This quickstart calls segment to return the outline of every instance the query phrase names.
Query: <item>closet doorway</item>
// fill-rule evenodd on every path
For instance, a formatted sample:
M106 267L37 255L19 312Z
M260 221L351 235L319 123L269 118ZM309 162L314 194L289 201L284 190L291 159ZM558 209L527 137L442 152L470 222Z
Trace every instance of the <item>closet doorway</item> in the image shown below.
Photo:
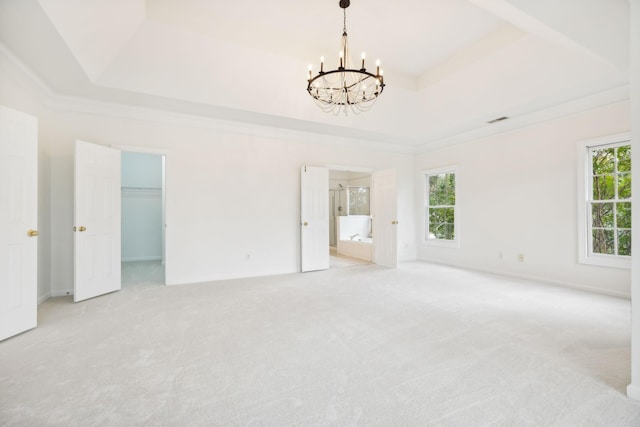
M165 285L165 155L143 152L122 151L121 162L121 235L122 287L144 284L151 285Z

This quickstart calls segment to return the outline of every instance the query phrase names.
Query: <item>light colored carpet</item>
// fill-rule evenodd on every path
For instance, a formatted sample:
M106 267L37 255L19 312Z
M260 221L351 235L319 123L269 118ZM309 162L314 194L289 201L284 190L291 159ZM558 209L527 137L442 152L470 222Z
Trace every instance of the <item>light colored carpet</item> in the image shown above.
M328 426L640 426L640 404L623 395L629 379L630 331L630 303L624 300L417 262L402 265L396 270L367 265L311 273L170 287L143 284L75 305L68 297L50 299L39 307L39 328L0 343L0 425L30 426L53 425L76 426L106 425Z

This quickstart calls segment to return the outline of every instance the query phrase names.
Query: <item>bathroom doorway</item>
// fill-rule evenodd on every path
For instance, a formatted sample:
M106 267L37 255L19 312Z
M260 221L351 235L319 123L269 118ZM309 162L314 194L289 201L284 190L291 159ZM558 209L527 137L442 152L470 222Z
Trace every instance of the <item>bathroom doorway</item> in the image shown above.
M346 170L339 170L329 169L329 235L331 262L331 267L372 263L373 256L373 242L371 208L371 190L372 176L370 172L362 172Z
M164 260L165 246L165 155L143 152L122 151L121 162L121 223L122 283L123 287L142 284L155 285L165 285L165 264Z

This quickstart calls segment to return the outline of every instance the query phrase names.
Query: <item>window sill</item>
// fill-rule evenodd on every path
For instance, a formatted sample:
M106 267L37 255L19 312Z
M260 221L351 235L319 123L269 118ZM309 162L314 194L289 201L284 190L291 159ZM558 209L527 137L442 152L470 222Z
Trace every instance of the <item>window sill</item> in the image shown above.
M428 240L423 240L423 242L422 242L424 246L445 247L452 248L459 248L460 246L459 241L457 240L448 240L434 239L430 239Z
M589 256L581 256L579 260L580 265L581 264L613 268L627 269L631 269L631 257L625 257L602 255L598 255L594 254Z

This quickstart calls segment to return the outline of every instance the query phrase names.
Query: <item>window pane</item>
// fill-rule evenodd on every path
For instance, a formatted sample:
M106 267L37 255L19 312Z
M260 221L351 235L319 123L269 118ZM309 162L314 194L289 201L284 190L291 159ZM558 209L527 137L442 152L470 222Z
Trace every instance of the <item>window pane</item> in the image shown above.
M454 238L454 225L452 224L445 224L443 228L444 230L444 237L441 238L448 240L453 240Z
M438 200L438 176L430 176L429 179L429 205L432 206L439 205Z
M618 255L631 256L631 230L618 230Z
M614 228L613 203L592 203L592 227L609 228Z
M617 149L617 154L618 166L617 168L618 172L631 172L631 146L624 146Z
M446 187L447 187L445 203L443 204L451 206L455 205L455 174L446 174Z
M446 222L445 217L444 208L430 208L429 211L429 223L432 224L441 224Z
M615 148L607 148L605 149L598 149L592 151L592 161L593 175L599 175L614 172L615 160Z
M601 254L615 254L615 245L614 230L600 229L594 228L592 232L593 240L593 252Z
M618 175L618 199L624 199L631 198L631 173L625 173Z
M448 173L450 174L442 174L429 177L429 206L451 206L455 204L455 174Z
M429 237L439 239L453 240L454 232L454 208L429 208Z
M442 174L438 176L438 204L441 205L446 205L447 197L447 182L446 175Z
M348 187L348 215L370 215L370 194L369 187Z
M605 175L601 176L593 176L593 200L609 200L615 198L615 184L614 175Z
M631 202L625 202L621 203L616 203L616 217L617 221L616 228L631 228Z

